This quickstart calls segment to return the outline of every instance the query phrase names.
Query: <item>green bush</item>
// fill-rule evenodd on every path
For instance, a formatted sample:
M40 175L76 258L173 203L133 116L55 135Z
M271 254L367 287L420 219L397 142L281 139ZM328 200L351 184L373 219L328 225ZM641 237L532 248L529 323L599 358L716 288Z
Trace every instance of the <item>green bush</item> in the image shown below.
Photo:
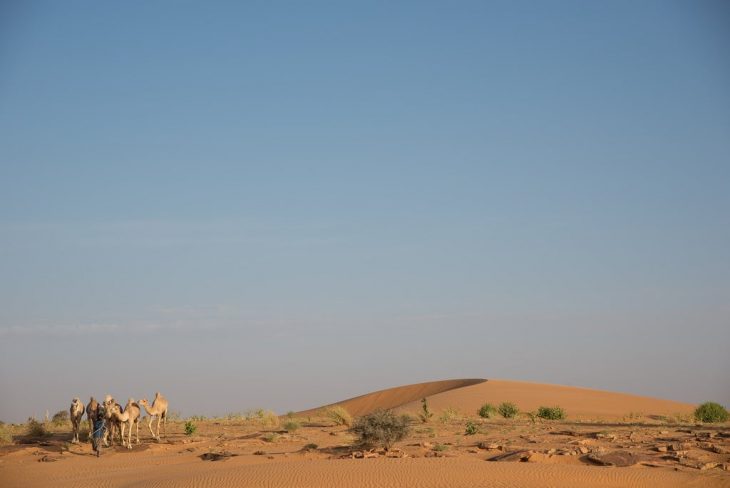
M284 424L283 428L288 432L294 432L300 428L301 424L298 422L294 420L289 420Z
M537 417L548 420L563 420L565 417L565 413L562 408L557 406L553 407L540 406L537 412Z
M519 413L519 409L514 403L508 402L504 402L499 405L497 410L502 417L507 418L513 418Z
M478 415L483 418L489 418L493 417L497 414L497 410L493 405L489 403L485 403L485 404L481 406L478 412Z
M13 443L12 442L12 436L4 424L5 423L0 423L0 445Z
M388 449L396 442L400 441L410 433L409 418L403 415L397 415L390 410L377 410L369 414L358 418L354 423L350 430L357 436L361 445L372 447L381 446Z
M474 435L478 433L478 427L473 422L469 421L466 425L465 431L465 435Z
M442 412L438 420L443 423L448 423L452 421L457 420L460 416L459 412L456 408L452 407L446 407Z
M191 436L196 433L197 427L192 421L186 421L185 425L184 426L185 433L187 436Z
M29 437L45 437L50 435L44 424L31 417L27 420L26 432Z
M714 423L727 421L729 417L728 411L720 404L713 402L706 402L701 405L695 410L694 415L696 420L707 423Z
M353 425L353 421L352 417L348 411L344 407L336 405L326 409L324 413L326 417L333 421L336 425L340 425L349 426Z

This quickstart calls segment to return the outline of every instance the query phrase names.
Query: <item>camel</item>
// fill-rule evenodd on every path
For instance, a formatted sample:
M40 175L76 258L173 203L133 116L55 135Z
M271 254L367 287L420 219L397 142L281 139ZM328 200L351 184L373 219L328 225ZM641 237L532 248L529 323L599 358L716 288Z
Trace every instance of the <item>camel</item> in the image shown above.
M122 445L124 445L124 436L125 426L129 428L127 439L126 447L131 450L132 446L131 442L132 428L136 423L136 443L139 444L139 424L141 412L139 406L132 397L127 402L123 412L119 404L115 403L111 405L108 414L111 419L119 423L121 430L120 437L122 441Z
M86 412L87 418L89 425L89 442L93 441L92 440L94 429L93 423L98 411L99 403L91 396L89 402L86 407Z
M116 406L121 414L124 411L119 403L117 403L111 395L107 394L105 397L103 405L104 407L104 415L106 422L106 430L103 437L103 442L106 447L113 443L115 432L120 432L120 444L123 444L123 440L121 434L121 429L120 422L113 418L111 414L112 407Z
M156 391L155 399L150 407L149 403L147 399L142 399L139 403L150 417L148 426L153 438L159 441L160 439L159 433L160 431L160 422L163 421L163 433L166 437L166 420L168 409L168 400L160 393ZM152 423L155 416L157 416L157 434L155 434L152 429Z
M69 410L73 433L72 443L79 443L79 433L81 421L84 413L85 412L84 405L77 396L72 402Z

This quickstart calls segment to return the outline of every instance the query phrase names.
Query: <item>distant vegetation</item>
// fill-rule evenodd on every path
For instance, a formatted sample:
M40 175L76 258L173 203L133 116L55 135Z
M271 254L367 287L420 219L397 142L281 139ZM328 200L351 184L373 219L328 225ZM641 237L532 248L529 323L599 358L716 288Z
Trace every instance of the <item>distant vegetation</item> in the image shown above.
M720 404L713 402L706 402L699 406L694 413L695 419L702 422L709 423L726 422L729 417L728 411Z
M283 427L286 431L290 433L294 432L299 429L301 425L298 421L294 420L290 420L285 423Z
M433 412L430 411L426 398L421 399L421 411L418 416L422 423L427 423L430 421L433 416Z
M537 412L537 417L548 420L561 420L565 419L565 411L561 407L557 406L553 407L540 406Z
M26 434L31 437L44 437L50 435L44 423L38 421L34 418L30 417L27 422L26 427Z
M452 407L446 407L442 412L439 419L442 423L447 423L455 420L459 418L460 416L459 412L456 408Z
M474 435L478 433L478 429L477 425L473 422L472 421L468 421L466 425L465 431L465 435Z
M70 416L68 410L61 410L53 415L52 419L52 423L56 426L62 426L70 421Z
M352 417L348 411L342 406L337 405L328 408L324 410L324 415L331 420L337 425L351 426L353 425L353 421Z
M483 418L491 418L497 415L497 410L493 405L489 403L484 403L486 404L482 405L478 411L478 415Z
M409 421L409 417L404 415L397 415L390 410L377 410L369 414L358 418L354 423L350 430L357 436L360 444L365 446L374 447L382 447L389 449L394 443L399 441L406 437L410 432Z
M519 413L519 409L514 403L508 402L504 402L499 405L497 409L500 415L505 418L513 418Z

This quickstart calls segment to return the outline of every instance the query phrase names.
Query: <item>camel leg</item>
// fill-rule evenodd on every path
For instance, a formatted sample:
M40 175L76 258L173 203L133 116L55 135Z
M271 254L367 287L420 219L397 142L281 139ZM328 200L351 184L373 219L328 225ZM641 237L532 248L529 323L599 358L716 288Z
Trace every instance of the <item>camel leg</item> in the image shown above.
M149 416L149 420L148 427L153 438L156 438L154 433L152 429L152 424L154 420L154 416Z
M139 422L140 424L139 418L138 418L135 423L136 423L136 443L139 444Z
M163 418L163 433L166 438L166 418L167 416L165 411Z
M94 432L93 426L93 422L89 417L88 421L89 425L89 432L88 441L91 442L92 442L93 436L93 430Z
M160 423L162 419L162 414L161 414L159 415L158 416L156 429L157 431L157 436L158 442L160 439L160 434L159 436L160 430Z
M131 438L133 427L132 423L130 422L128 426L129 427L127 444L127 448L131 450L132 449Z

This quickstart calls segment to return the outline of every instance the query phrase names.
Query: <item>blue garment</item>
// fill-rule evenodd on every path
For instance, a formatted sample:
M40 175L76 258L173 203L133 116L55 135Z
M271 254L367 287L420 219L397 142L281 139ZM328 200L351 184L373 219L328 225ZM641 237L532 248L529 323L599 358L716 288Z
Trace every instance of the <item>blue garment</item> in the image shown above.
M101 438L103 436L104 428L104 421L105 420L101 419L99 420L95 420L94 423L94 430L93 437L97 438Z

